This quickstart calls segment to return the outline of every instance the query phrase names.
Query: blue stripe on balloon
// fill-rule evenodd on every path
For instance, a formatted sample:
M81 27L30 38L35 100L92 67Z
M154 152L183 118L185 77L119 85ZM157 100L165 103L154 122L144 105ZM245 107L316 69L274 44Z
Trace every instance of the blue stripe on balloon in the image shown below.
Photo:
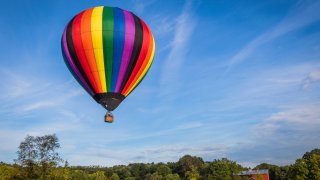
M124 14L122 10L118 8L114 8L114 35L113 58L113 62L112 66L113 71L112 72L112 76L111 91L113 92L115 91L118 75L121 63L122 56L124 44L125 34L125 18Z

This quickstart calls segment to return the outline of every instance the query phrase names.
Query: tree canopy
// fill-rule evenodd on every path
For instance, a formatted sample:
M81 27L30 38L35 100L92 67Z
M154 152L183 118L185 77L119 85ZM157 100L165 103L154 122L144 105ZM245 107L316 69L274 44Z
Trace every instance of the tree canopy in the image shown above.
M224 180L251 179L247 177L234 176L241 171L250 169L226 158L212 160L204 162L202 158L196 156L186 155L180 158L177 162L159 163L133 163L126 165L118 165L111 167L89 166L70 166L66 160L63 166L61 166L62 159L56 151L60 146L56 134L51 135L37 136L28 136L20 143L18 153L18 158L15 160L16 164L8 164L0 162L0 179L45 179L60 180L64 179L73 180L126 180L138 180L142 179L147 180ZM320 179L320 153L319 149L315 149L305 153L302 157L297 159L293 165L280 166L264 163L258 165L253 169L268 169L270 178L275 180L296 179L316 180Z
M27 178L37 178L41 177L42 179L47 177L53 167L56 167L62 160L59 155L56 151L60 146L57 136L54 134L39 136L33 136L27 135L24 141L20 142L19 149L17 152L18 158L14 161L21 166L25 173Z

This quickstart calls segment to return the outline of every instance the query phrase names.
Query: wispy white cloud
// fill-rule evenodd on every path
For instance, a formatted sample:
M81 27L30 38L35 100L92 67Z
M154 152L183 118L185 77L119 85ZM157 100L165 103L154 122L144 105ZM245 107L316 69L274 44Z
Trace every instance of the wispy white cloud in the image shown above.
M277 131L278 130L285 128L307 132L313 131L319 129L320 127L320 111L319 107L320 105L319 103L315 103L313 104L304 104L299 106L287 107L284 108L280 111L270 115L266 120L256 126L255 125L256 132L264 137L267 135L271 135Z
M43 101L39 101L41 102L34 102L25 106L19 110L21 111L25 111L23 112L31 111L43 108L50 107L54 106L56 103L50 101L49 103L49 101L45 102Z
M4 98L15 98L21 96L25 93L27 89L31 88L31 83L29 83L27 79L23 78L12 72L3 68L1 68L0 71L0 75L2 76L1 81L2 79L3 89L3 93L1 96L2 100Z
M134 4L133 2L134 13L135 12L139 14L143 13L145 9L146 8L151 5L155 3L157 1L155 0L150 0L142 2L136 2L139 0L133 0Z
M86 148L84 153L78 154L74 154L70 155L68 160L71 164L78 165L104 165L111 166L117 164L125 164L141 162L145 163L156 162L169 162L178 161L178 158L184 155L189 154L203 157L208 156L212 158L221 156L225 155L227 151L231 148L222 144L216 145L194 146L187 145L181 144L164 144L157 146L147 146L130 148L130 152L128 149L105 149L105 147L94 146Z
M177 145L162 147L147 149L144 151L149 154L170 153L175 153L184 154L189 153L194 154L192 153L208 152L219 151L227 149L225 145L221 145L202 147L188 147L184 145L179 145L179 144Z
M1 70L0 73L5 82L5 86L0 90L2 91L0 99L2 100L1 111L4 115L5 114L25 115L33 111L40 109L44 109L54 107L58 107L66 102L70 99L77 96L84 94L83 90L80 88L73 88L74 80L62 83L47 83L47 80L41 78L23 75L18 72L8 69L4 70Z
M207 89L215 89L216 93L207 94L206 98L212 100L206 105L212 109L204 108L199 104L196 106L206 114L212 113L212 115L219 113L235 114L238 115L240 109L240 115L244 113L249 113L244 109L252 109L250 110L261 108L278 108L278 106L292 104L298 105L302 103L316 101L315 97L317 97L318 91L315 89L311 89L307 92L302 88L305 83L304 80L308 77L310 73L317 71L320 66L320 64L316 62L308 63L302 63L284 66L273 67L260 69L248 70L244 73L232 74L238 78L229 80L229 82L237 81L237 83L230 84L222 79L223 82L218 81L219 87L215 86L215 82L213 82L209 85L205 84L198 84L202 82L195 82L195 87L201 87L206 86ZM204 82L208 82L212 76L209 71L205 77ZM196 107L193 111L200 113L202 112L197 112L197 108Z
M48 82L45 78L26 75L8 68L3 70L3 67L0 71L0 75L5 85L1 89L0 98L1 102L0 109L1 117L0 138L0 142L3 146L2 151L11 152L11 154L16 151L20 141L22 141L27 134L32 135L42 135L50 133L59 133L69 131L76 129L80 130L83 126L80 120L82 119L80 111L78 116L65 108L72 98L82 95L84 91L79 88L74 88L74 80L62 83L46 83ZM32 123L29 120L35 121L36 123ZM5 159L4 157L0 157L1 159Z
M190 122L180 125L179 125L177 129L183 129L181 130L185 129L189 129L196 128L200 127L204 125L203 123L196 121L192 121L194 122Z
M119 136L115 139L111 138L104 141L105 143L120 142L127 142L136 140L140 140L154 138L160 138L165 136L169 136L189 131L193 129L197 129L203 127L204 125L203 123L195 121L193 121L189 122L176 125L178 126L167 128L169 129L164 129L151 131L138 133L125 132L121 133L121 136Z
M158 14L154 16L153 16L151 20L150 20L152 24L154 24L155 29L153 29L153 33L158 36L155 37L160 37L158 38L165 36L169 34L173 31L174 31L175 27L175 21L172 21L172 17L173 18L171 14L170 15L166 14ZM158 53L158 50L157 51Z
M284 19L273 28L270 29L264 33L257 37L251 41L246 45L237 53L233 56L229 62L229 67L243 61L247 58L259 47L265 43L275 39L293 31L301 28L320 20L320 14L318 13L320 6L320 1L307 1L309 2L304 1L303 3L298 3L288 14Z
M26 104L19 107L19 111L22 112L27 112L34 111L40 109L54 107L61 105L69 100L69 99L77 96L83 94L83 90L82 92L80 88L80 90L70 91L65 92L65 95L63 92L59 92L56 96L44 98L39 98L39 99L32 102L26 103ZM61 94L64 94L62 97Z
M30 126L20 127L23 122L15 122L19 125L7 126L0 126L0 145L1 143L0 151L3 153L0 153L0 159L5 162L12 163L14 158L18 157L14 154L18 149L19 145L27 135L38 136L49 134L57 134L60 140L60 144L62 144L63 149L67 151L74 151L75 145L74 140L67 143L64 138L66 138L65 134L82 131L87 128L87 124L84 120L82 113L78 113L76 114L71 111L66 110L62 109L61 111L57 112L52 116L49 115L40 122L34 124ZM63 154L60 155L64 156Z
M186 49L188 46L191 35L197 22L196 21L192 14L193 14L191 1L187 1L185 4L182 12L176 20L176 24L174 30L174 36L170 44L170 51L165 61L164 60L164 65L162 69L160 80L160 86L161 91L160 92L162 96L165 96L172 93L175 93L179 86L179 81L181 74L181 66L183 65L187 51Z
M86 128L87 123L83 121L85 118L82 113L75 113L71 111L62 109L58 111L57 111L54 116L46 118L48 119L42 123L37 124L29 128L28 128L27 132L31 135L37 136L41 135L66 132L71 132L75 130L80 131L81 131L85 128Z
M302 88L307 78L313 79L317 79L317 74L320 64L316 61L283 66L273 67L266 69L255 69L236 76L241 78L236 79L237 83L232 84L232 88L222 86L223 92L217 98L214 93L205 97L211 100L201 107L201 103L194 105L199 108L192 109L196 114L208 116L213 121L204 121L202 117L200 122L205 124L200 128L200 132L204 132L213 131L207 134L213 135L216 130L218 133L217 138L223 138L226 144L232 145L232 149L226 152L229 157L243 164L253 166L263 162L267 162L280 165L292 163L294 159L300 156L304 152L317 147L320 143L319 138L320 121L319 86L315 86L307 91ZM205 77L212 77L209 71ZM292 153L289 149L295 149ZM207 84L206 88L211 88ZM197 83L196 87L201 86ZM209 82L208 78L205 82Z
M16 151L19 144L25 137L27 135L37 136L41 136L47 134L59 133L64 132L69 132L72 130L76 130L74 129L80 130L84 127L85 127L82 123L76 122L78 123L74 123L71 119L66 120L66 117L60 115L56 115L59 117L54 117L50 122L46 121L38 125L33 126L31 127L20 129L10 129L6 127L2 127L0 133L0 142L2 146L0 147L0 151L5 151L12 152Z
M283 122L299 124L306 126L312 126L316 125L320 125L320 111L319 106L320 104L314 104L310 105L304 105L300 107L296 107L288 109L284 111L274 114L268 118L268 121L271 122L276 123Z
M300 156L305 152L311 149L319 147L320 142L318 138L320 134L319 130L320 126L320 119L319 102L314 103L308 103L296 105L289 105L285 107L280 107L277 111L270 113L268 117L254 125L251 125L249 129L251 136L241 144L230 151L237 154L238 161L246 161L250 159L252 164L258 164L264 162L281 165L293 163L296 158Z
M307 89L313 84L320 81L320 70L318 69L319 70L315 70L309 73L307 77L303 80L303 88L306 89Z

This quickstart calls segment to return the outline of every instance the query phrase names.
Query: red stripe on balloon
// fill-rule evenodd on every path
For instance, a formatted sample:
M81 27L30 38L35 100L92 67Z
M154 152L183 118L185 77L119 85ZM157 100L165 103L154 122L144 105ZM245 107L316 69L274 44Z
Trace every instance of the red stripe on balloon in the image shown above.
M72 37L75 50L81 65L92 86L93 87L95 92L98 92L98 89L96 84L92 73L89 66L83 46L81 36L81 20L84 12L82 12L76 16L73 22L72 27Z
M136 75L133 80L133 83L131 84L130 85L125 93L126 93L126 96L128 96L128 91L132 92L138 84L142 81L144 76L140 79L139 79L142 74L145 70L146 69L149 62L150 60L151 62L151 57L153 49L153 39L152 34L149 28L146 25L147 29L149 42L148 49L147 53L144 60L143 59L143 63L141 67ZM139 82L136 81L140 80L139 81ZM148 72L148 69L147 70Z
M136 64L131 74L129 79L126 84L121 94L125 94L129 89L129 87L135 82L133 81L137 79L135 77L139 71L144 61L148 51L150 38L147 26L146 25L142 20L140 20L142 25L143 33L143 41L140 53Z

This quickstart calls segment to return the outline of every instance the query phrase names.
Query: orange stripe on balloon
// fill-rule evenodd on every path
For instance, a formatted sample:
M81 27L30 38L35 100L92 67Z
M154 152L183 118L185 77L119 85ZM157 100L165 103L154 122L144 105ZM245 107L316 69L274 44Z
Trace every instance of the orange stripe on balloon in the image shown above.
M91 8L85 11L81 20L81 35L83 47L89 64L90 68L97 86L97 93L102 93L102 88L101 84L98 70L93 47L92 43L91 24L91 19L93 8Z
M74 19L72 26L72 39L77 56L82 67L90 83L94 89L95 93L98 90L92 73L86 57L83 47L81 36L81 21L83 14L83 12L79 13Z
M149 34L150 36L150 31L149 33L146 25L142 20L141 22L143 30L143 41L140 53L136 64L122 92L120 93L123 94L128 91L131 84L134 84L134 80L139 70L142 66L144 61L147 54L148 49L149 49L148 47L150 39Z
M143 38L147 38L149 43L147 45L147 52L145 58L141 57L142 61L142 64L138 71L134 77L132 81L126 90L125 89L124 95L128 94L129 91L135 87L138 83L139 77L141 76L145 69L146 68L151 56L153 44L153 40L150 29L146 26L146 25L142 20L142 24L146 29L146 37Z

